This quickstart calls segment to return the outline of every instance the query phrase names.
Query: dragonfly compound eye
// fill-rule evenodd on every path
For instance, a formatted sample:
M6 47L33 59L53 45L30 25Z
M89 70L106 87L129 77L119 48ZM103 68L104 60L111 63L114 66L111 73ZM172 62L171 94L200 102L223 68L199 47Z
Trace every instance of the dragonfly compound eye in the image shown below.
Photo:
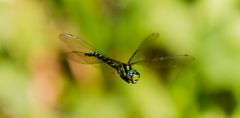
M134 70L129 70L127 74L127 78L128 78L130 82L134 84L138 82L136 81L138 81L140 77L140 73L138 71Z

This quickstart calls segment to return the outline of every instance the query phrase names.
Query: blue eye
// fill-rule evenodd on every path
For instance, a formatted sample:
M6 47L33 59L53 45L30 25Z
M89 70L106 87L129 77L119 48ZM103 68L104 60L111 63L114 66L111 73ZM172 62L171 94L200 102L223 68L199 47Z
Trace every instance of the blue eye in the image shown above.
M129 70L127 74L127 78L129 79L129 82L134 84L138 82L136 81L138 81L140 77L140 73L138 71L134 70Z
M129 70L131 71L128 71L127 76L129 78L131 78L133 75L133 71Z
M139 75L138 76L140 75L139 72L138 72L135 70L129 70L127 74L127 78L129 79L133 79L131 78L135 75Z

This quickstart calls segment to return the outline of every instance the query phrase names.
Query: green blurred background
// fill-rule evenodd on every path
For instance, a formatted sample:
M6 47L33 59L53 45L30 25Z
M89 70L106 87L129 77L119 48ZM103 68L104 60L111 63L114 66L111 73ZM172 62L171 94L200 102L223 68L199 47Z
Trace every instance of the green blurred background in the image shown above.
M240 0L131 0L0 0L0 118L7 118L111 118L231 118L240 118L240 24ZM99 51L110 57L126 62L144 38L153 32L159 32L160 36L157 41L160 47L174 54L189 54L194 56L195 60L189 67L176 69L172 71L165 77L149 68L137 67L141 74L141 80L136 85L128 84L112 73L110 69L104 64L96 66L79 64L65 59L63 45L57 36L64 31L81 37L92 44Z

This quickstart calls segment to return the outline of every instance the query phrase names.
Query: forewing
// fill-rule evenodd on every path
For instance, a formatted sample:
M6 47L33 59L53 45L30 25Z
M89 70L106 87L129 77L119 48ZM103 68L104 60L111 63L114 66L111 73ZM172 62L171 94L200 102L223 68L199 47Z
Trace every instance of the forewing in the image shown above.
M144 58L144 54L145 54L149 51L148 48L149 50L151 46L155 39L157 39L159 35L158 33L152 33L152 34L145 38L145 40L140 44L139 48L135 51L131 57L128 62L128 64L134 63L142 60L146 60Z
M82 64L94 64L101 63L101 61L95 57L93 56L89 56L85 55L85 53L77 51L71 51L73 52L68 52L64 55L66 55L68 59L78 62Z
M88 44L88 43L81 39L71 34L65 33L61 33L59 36L59 37L68 47L69 48L73 50L71 51L86 52L95 51L95 49Z
M151 66L149 67L162 68L172 68L182 66L184 66L191 63L194 59L195 58L189 55L178 55L174 56L170 56L160 57L155 57L151 59L141 60L138 61L131 64L133 65L137 64Z

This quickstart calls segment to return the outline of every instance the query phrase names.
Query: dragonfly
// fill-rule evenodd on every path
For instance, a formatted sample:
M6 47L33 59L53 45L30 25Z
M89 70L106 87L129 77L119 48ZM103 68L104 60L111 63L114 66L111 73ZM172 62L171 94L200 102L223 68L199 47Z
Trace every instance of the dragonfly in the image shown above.
M128 83L135 84L139 81L140 77L140 72L133 68L133 66L138 64L141 65L155 65L156 68L170 68L185 65L193 60L194 58L190 55L184 54L186 55L165 56L154 56L148 57L144 56L144 54L149 53L151 45L150 45L153 41L154 40L158 38L159 34L157 33L153 33L146 37L135 51L130 58L127 63L122 62L108 57L104 55L97 50L91 46L84 40L74 35L67 33L60 33L59 37L71 51L66 53L67 58L80 63L83 64L91 64L104 63L116 70L119 75L124 81Z

